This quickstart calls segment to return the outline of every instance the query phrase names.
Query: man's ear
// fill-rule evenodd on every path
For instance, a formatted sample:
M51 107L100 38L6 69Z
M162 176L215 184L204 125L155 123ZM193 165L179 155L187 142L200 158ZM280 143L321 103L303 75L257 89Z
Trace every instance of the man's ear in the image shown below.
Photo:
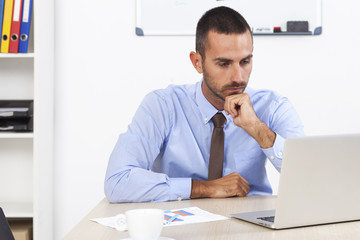
M202 65L202 58L200 54L196 52L193 52L193 50L190 54L190 59L193 65L197 72L201 74L202 72L203 74Z

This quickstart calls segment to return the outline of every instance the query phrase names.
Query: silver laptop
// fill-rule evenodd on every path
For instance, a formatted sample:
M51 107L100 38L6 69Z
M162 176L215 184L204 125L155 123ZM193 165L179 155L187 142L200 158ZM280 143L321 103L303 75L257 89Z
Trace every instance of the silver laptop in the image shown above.
M285 145L276 206L276 210L231 214L233 217L274 229L279 229L331 223L360 220L360 134L355 135L319 136L293 138L286 139Z

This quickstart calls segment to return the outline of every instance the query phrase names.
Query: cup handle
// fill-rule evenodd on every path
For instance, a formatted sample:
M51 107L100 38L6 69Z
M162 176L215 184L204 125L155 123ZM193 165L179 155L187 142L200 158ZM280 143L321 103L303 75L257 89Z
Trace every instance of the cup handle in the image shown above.
M115 218L114 224L116 229L119 231L123 231L127 230L126 216L123 214L118 214Z

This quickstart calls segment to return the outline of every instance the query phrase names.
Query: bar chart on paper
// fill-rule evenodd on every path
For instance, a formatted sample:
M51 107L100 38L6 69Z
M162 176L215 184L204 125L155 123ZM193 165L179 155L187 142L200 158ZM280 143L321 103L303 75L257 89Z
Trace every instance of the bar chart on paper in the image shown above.
M172 219L171 223L167 224L167 226L171 226L187 224L205 222L224 220L228 219L228 218L221 215L214 214L201 209L197 207L188 207L190 208L176 209L164 211L164 220L168 222L171 218Z
M164 211L164 220L166 220L166 222L164 223L169 224L175 222L183 221L185 220L181 218L183 217L190 216L194 216L194 214L190 212L188 212L184 210L179 210L175 211L167 210L168 211Z
M224 216L211 213L197 207L190 207L188 208L176 209L164 211L164 227L196 223L216 221L230 219ZM96 222L100 224L108 227L115 228L115 224L116 216L111 217L101 218L94 218L89 220ZM167 222L170 220L169 224Z

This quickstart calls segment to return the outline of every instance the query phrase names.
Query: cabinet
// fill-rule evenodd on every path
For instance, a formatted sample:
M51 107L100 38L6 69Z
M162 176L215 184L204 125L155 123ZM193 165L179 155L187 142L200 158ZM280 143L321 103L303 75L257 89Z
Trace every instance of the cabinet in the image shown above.
M53 138L54 72L54 0L34 0L33 5L32 26L29 45L29 54L0 54L0 100L34 100L34 130L30 133L18 133L4 132L0 133L0 204L8 218L27 218L33 220L33 240L44 240L53 239Z

